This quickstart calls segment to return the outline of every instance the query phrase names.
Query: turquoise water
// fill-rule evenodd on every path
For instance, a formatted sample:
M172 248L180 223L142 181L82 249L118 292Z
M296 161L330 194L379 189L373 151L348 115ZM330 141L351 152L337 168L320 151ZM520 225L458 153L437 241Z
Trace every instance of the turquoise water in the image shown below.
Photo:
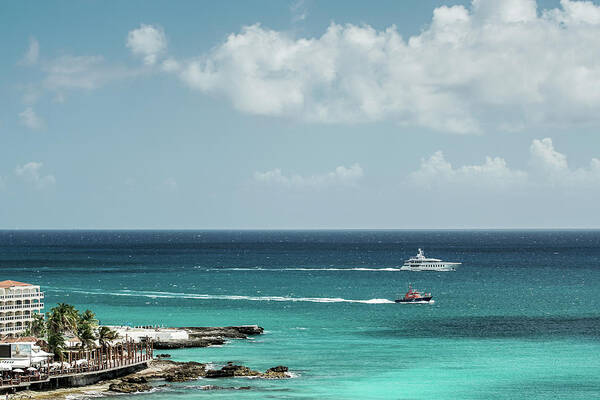
M201 380L174 385L151 394L132 396L138 399L240 398L311 399L590 399L600 396L600 231L464 231L196 232L38 232L0 231L2 279L14 279L43 285L47 309L59 301L94 310L103 324L162 324L170 326L260 324L267 332L250 340L238 340L221 347L169 351L175 359L219 363L234 361L261 370L280 364L287 365L298 377L283 381L249 379ZM396 271L403 260L416 253L417 247L423 247L428 255L465 263L454 273ZM400 305L391 303L397 294L404 293L409 282L434 294L435 305ZM204 391L200 387L210 384L228 387L251 386L250 390Z

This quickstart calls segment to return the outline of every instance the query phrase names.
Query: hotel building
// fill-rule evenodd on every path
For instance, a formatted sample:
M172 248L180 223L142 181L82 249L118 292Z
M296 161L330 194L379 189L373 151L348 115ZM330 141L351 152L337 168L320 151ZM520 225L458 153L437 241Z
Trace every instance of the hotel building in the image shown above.
M40 313L44 306L43 302L44 294L40 289L40 286L10 280L0 281L0 336L14 336L25 331L30 323L33 319L33 315Z

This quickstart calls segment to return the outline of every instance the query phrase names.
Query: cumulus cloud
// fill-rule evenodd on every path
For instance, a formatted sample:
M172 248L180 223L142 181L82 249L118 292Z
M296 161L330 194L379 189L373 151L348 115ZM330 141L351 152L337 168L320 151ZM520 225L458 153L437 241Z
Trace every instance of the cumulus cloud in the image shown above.
M18 114L21 124L25 126L30 129L35 130L43 128L45 124L44 123L43 119L38 116L35 112L32 107L27 107L25 110Z
M34 37L30 37L29 42L29 46L27 51L19 62L20 65L28 66L32 66L38 62L39 54L39 43Z
M56 181L54 175L42 175L41 171L40 171L43 165L41 162L34 162L32 161L22 166L18 165L15 170L16 176L20 178L24 181L38 189L42 189L49 186L54 185Z
M441 150L436 152L429 158L422 160L420 168L409 175L410 182L424 188L433 188L445 185L463 185L493 188L503 188L527 185L533 187L557 186L586 188L591 185L596 185L600 183L600 159L592 158L589 167L574 169L569 167L566 156L555 150L551 138L543 139L534 139L530 147L530 169L526 171L509 168L505 160L499 157L486 157L485 163L478 165L468 165L455 168L445 158Z
M566 156L555 149L552 141L549 137L539 140L534 140L531 145L530 150L531 158L530 163L532 167L532 171L531 175L538 179L554 185L569 186L576 186L595 185L600 184L600 159L596 158L592 158L587 168L581 168L573 169L569 167Z
M167 48L167 42L165 34L162 28L157 26L141 24L140 28L130 31L128 34L126 45L135 55L143 57L144 63L148 65L152 65L156 63L157 59Z
M307 176L295 175L284 175L280 169L275 169L264 172L254 172L254 181L258 183L280 186L288 188L302 189L307 188L320 188L334 186L355 186L364 175L363 170L359 164L355 164L349 167L339 166L333 171L323 174Z
M467 165L455 168L445 158L442 151L437 151L430 158L422 160L420 169L410 174L410 179L418 185L433 188L440 185L451 184L464 184L499 188L515 184L521 184L526 181L527 175L525 172L517 170L511 170L504 159L499 157L486 157L485 162L479 165Z
M600 7L590 2L562 0L558 8L538 11L535 0L473 0L471 7L443 6L435 9L429 26L419 34L408 38L402 37L394 26L381 31L369 26L331 24L321 37L298 38L289 33L252 25L228 36L224 43L198 58L178 61L177 68L164 68L176 74L189 86L202 92L225 96L241 111L253 114L284 116L312 121L349 123L387 119L402 124L458 133L480 132L485 129L518 130L527 125L554 125L599 124L600 116L596 111L600 104Z

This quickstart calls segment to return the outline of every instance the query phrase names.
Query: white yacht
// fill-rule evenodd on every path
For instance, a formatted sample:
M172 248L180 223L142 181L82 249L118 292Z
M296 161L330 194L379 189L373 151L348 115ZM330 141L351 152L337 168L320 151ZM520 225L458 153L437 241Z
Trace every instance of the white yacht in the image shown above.
M400 268L401 270L416 271L454 271L457 266L461 264L460 262L446 262L439 259L425 257L423 250L419 248L416 256L410 258L409 260L405 261L404 265Z

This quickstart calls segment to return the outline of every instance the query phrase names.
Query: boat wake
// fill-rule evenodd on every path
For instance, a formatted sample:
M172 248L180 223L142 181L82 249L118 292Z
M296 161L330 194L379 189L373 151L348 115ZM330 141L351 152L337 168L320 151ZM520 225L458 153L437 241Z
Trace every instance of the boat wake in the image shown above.
M156 299L156 298L179 299L210 300L234 300L257 301L290 302L334 303L351 303L374 304L394 304L394 301L387 299L376 298L364 300L359 300L339 298L317 297L301 297L279 296L255 296L233 295L197 294L166 292L141 291L125 290L108 292L104 292L88 290L82 290L72 289L71 292L83 294L104 295L120 296L143 297Z
M271 272L294 271L307 271L311 272L314 271L316 272L321 271L363 271L386 272L392 272L401 271L400 268L387 267L389 268L368 268L364 267L342 268L274 268L252 267L254 268L211 268L195 267L198 269L203 269L207 271L267 271Z

